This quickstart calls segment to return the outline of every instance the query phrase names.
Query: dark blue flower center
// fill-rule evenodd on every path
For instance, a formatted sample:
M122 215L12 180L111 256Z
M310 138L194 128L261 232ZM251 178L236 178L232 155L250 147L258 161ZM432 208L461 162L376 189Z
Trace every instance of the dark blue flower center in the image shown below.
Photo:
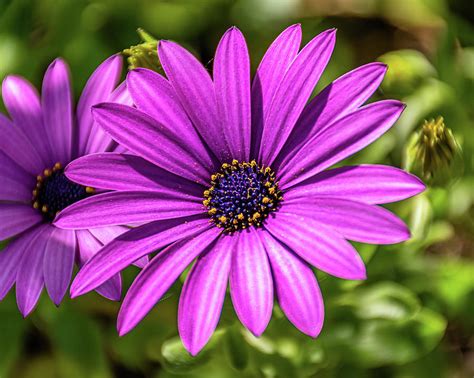
M56 163L52 169L46 169L43 174L38 176L35 190L33 192L33 207L39 210L48 221L54 220L56 214L68 206L91 195L95 191L91 188L82 186L71 181L66 177L60 163Z
M220 171L211 177L211 187L205 191L203 204L208 208L208 212L216 226L223 228L228 232L232 232L254 226L261 226L263 222L271 212L276 210L282 198L276 181L274 172L268 167L259 166L255 161L241 163L234 159L231 164L223 164Z

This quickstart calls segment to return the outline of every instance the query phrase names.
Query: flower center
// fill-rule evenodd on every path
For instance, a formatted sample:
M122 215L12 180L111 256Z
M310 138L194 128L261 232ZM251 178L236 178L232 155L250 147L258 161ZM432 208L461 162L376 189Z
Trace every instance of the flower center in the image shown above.
M228 233L244 229L250 226L261 226L264 220L268 217L269 213L276 210L282 198L281 193L278 188L278 184L275 180L275 175L270 167L261 167L254 161L241 163L234 159L231 164L224 163L219 172L211 176L211 187L205 191L203 204L208 208L208 213L217 227L224 228Z
M33 207L39 210L48 221L54 220L56 214L68 206L76 202L85 198L94 193L94 189L77 184L71 181L65 176L64 171L60 163L56 163L52 169L45 169L42 175L37 176L37 182L36 187L33 191Z

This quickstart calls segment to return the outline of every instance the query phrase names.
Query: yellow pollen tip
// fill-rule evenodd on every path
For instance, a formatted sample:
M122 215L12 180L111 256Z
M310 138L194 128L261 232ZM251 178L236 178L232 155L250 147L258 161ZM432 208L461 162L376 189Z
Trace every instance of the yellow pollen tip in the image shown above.
M40 175L38 175L36 179L37 179L37 182L42 182L43 181L43 177Z
M268 191L269 191L269 194L273 195L275 192L275 187L270 187Z
M33 208L36 209L40 208L39 207L39 202L37 201L36 200L33 204Z
M205 190L204 192L204 196L207 197L210 195L210 191L209 190Z
M62 167L61 163L58 162L54 165L53 170L54 171L56 171L61 169Z
M204 201L203 199L203 205L207 207L210 203L210 200L209 199L205 199Z
M221 216L220 218L219 216L219 220L221 223L225 223L227 221L227 217L223 216Z
M95 189L91 187L87 187L85 188L86 192L86 193L91 194L95 193Z
M215 174L211 176L211 180L214 181L217 179L217 174L216 176Z
M233 161L232 159L232 165L238 165L239 164L238 160L234 159Z
M41 210L43 213L47 213L48 211L48 207L45 205L43 205L41 209Z
M49 169L45 169L43 173L43 176L46 177L50 177L52 173L53 172Z
M258 212L257 212L253 214L252 219L255 220L261 217L261 214Z
M215 215L217 213L217 209L215 208L211 208L208 212L209 215Z
M266 197L265 196L262 200L263 203L266 204L267 204L271 201L270 198Z
M241 212L240 214L238 214L237 218L240 220L244 220L244 216Z

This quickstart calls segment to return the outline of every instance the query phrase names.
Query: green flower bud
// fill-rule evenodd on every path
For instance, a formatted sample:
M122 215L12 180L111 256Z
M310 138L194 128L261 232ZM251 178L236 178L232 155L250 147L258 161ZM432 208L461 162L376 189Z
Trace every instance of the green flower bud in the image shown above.
M148 68L157 72L162 73L163 71L161 66L159 60L157 53L157 45L158 41L144 30L140 28L137 31L137 32L142 40L142 43L123 50L123 54L127 57L128 69L131 70L140 67Z
M421 177L427 183L431 185L445 185L462 174L463 168L462 150L451 130L445 126L443 117L439 116L437 119L425 120L419 131L414 132L408 143L406 150L405 163L407 170Z

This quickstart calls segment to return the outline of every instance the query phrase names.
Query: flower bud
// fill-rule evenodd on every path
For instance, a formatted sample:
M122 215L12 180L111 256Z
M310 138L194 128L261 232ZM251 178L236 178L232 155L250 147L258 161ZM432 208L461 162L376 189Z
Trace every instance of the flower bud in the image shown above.
M128 69L131 70L136 68L141 67L147 68L160 73L162 72L162 70L157 53L157 40L145 31L143 29L139 28L137 32L142 40L142 43L123 50L123 54L127 57Z

